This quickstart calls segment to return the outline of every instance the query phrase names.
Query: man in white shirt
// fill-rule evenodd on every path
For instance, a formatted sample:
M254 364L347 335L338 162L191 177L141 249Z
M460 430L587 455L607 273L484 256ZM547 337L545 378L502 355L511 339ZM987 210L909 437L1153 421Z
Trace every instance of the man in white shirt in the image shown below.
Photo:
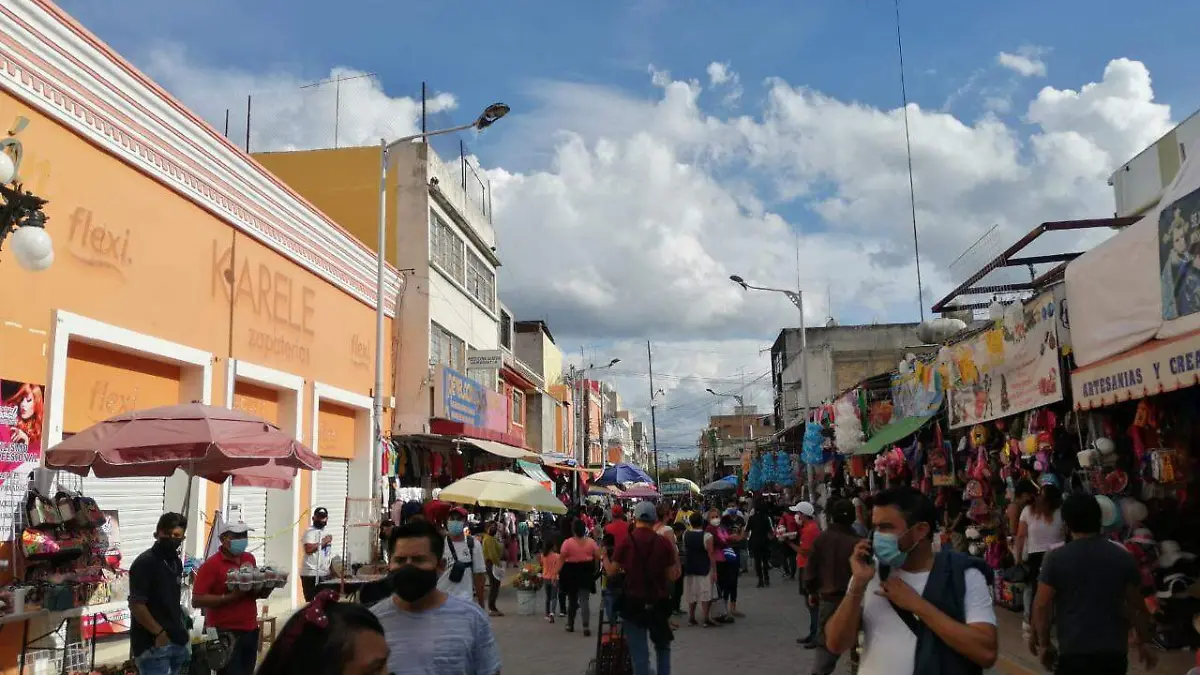
M324 532L328 521L328 512L324 507L318 507L313 511L312 526L305 533L303 539L304 555L301 572L301 584L305 602L311 602L317 592L317 585L329 577L332 557L332 536Z
M453 508L448 515L447 527L448 535L443 556L445 566L438 582L438 589L448 595L470 600L473 596L480 607L484 607L484 582L486 571L486 564L482 549L482 544L473 537L466 534L467 511L461 508Z
M978 673L994 665L998 654L996 623L987 576L990 572L983 561L947 550L934 554L931 540L936 531L936 509L930 499L912 488L901 487L878 494L872 513L875 530L872 540L859 542L851 558L852 578L845 597L825 627L826 648L836 655L852 649L861 626L865 636L858 675L907 675L911 673ZM955 587L964 589L960 596L952 591Z

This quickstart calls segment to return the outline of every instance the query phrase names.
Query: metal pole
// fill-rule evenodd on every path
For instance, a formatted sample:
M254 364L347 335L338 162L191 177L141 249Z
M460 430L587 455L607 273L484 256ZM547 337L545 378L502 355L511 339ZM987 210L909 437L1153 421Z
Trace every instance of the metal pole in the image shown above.
M652 434L655 477L655 482L661 486L657 440L656 423L656 407L655 400L656 392L653 375L651 343L647 339L648 367L651 398L650 403L650 407L652 426Z
M252 95L247 95L246 118L245 145L245 152L250 153L251 127L251 111Z
M805 321L803 306L803 291L798 288L796 304L799 312L799 325L801 341L801 366L802 374L801 381L806 426L809 422L810 408L809 387L807 361L807 345ZM810 499L815 499L815 467L809 463L807 467L807 480L809 484Z
M376 342L373 402L373 410L375 425L373 432L371 465L373 474L378 470L380 459L383 455L382 438L383 414L384 342L385 311L384 306L385 253L387 217L387 190L388 152L386 140L380 139L381 156L380 175L379 208L377 234L376 305ZM370 484L369 497L374 500L377 478L373 478Z

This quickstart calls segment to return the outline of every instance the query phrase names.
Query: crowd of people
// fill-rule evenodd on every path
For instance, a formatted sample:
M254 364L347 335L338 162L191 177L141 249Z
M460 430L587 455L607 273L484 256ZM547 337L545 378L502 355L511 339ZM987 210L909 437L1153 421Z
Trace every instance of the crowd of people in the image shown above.
M715 629L744 619L737 592L743 575L768 588L774 575L795 581L807 629L796 641L814 653L812 673L829 675L847 653L858 675L909 673L978 674L996 663L999 647L991 586L993 569L956 548L954 507L937 508L929 497L907 486L874 493L825 491L820 500L789 503L789 494L572 507L565 516L469 508L438 502L399 504L380 532L388 577L362 589L357 602L342 601L334 590L320 590L321 568L303 582L307 605L290 618L257 668L256 595L225 588L226 572L255 561L246 550L247 528L241 522L222 525L219 551L197 570L192 603L206 614L206 624L229 636L228 658L219 672L225 675L308 673L341 675L498 675L502 661L491 623L502 615L496 601L508 562L537 562L543 580L545 621L563 620L566 633L618 630L637 675L670 675L674 631L689 628ZM1127 643L1142 661L1152 665L1146 609L1138 593L1140 578L1130 555L1102 535L1100 506L1092 496L1074 494L1064 499L1056 485L1021 485L1009 514L1017 554L1032 577L1025 641L1047 668L1063 675L1123 673L1128 669ZM178 549L188 525L181 515L168 513L159 520L156 544L131 566L132 649L141 674L175 675L189 659L187 622L180 608ZM319 510L304 540L306 556L329 544L322 533L326 514Z

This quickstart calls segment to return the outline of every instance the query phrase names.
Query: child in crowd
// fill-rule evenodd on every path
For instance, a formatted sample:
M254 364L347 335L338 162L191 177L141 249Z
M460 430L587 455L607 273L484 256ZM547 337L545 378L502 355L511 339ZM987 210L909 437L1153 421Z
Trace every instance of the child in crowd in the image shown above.
M539 557L539 563L541 567L545 593L546 618L549 623L555 623L554 610L555 599L559 598L558 589L559 574L562 566L562 561L557 541L552 538L548 538L543 542L542 551ZM566 610L560 603L560 613Z

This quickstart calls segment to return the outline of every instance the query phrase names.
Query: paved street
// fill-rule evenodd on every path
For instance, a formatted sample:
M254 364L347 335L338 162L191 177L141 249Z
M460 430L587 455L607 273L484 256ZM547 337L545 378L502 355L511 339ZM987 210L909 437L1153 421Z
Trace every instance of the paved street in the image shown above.
M793 583L776 584L767 589L755 589L753 576L742 576L739 607L748 616L733 625L709 629L681 627L673 644L673 671L682 675L709 672L731 673L743 668L755 673L809 675L814 653L796 644L795 639L807 625L807 612L802 606ZM583 675L596 650L596 636L583 638L579 625L574 635L566 633L564 619L556 618L556 624L549 624L540 613L545 596L539 596L539 615L531 617L516 616L516 591L506 585L500 596L499 607L507 615L492 620L504 663L503 672L524 675ZM986 675L1031 672L1002 662ZM848 672L848 658L844 658L837 671L838 675ZM597 611L599 596L593 596L593 614Z
M756 673L792 673L808 675L813 653L796 644L795 639L808 619L792 584L762 589L754 588L753 577L743 576L743 584L748 578L750 587L741 589L739 607L748 616L733 625L709 629L683 627L677 631L673 647L673 670L678 673L733 672L740 668L747 668ZM563 618L550 625L540 614L534 617L515 616L515 591L507 588L501 596L500 607L507 615L492 621L501 648L505 672L523 675L582 675L596 652L596 635L584 639L577 624L575 634L566 634Z

